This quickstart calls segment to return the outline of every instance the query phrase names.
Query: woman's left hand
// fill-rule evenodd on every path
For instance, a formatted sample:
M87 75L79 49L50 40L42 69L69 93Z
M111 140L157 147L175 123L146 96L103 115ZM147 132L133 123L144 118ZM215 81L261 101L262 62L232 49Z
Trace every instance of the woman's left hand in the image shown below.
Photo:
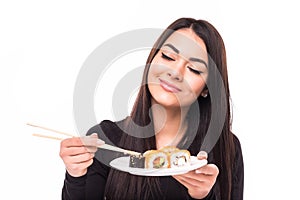
M207 165L182 175L175 175L173 176L174 178L188 189L188 192L191 197L197 199L202 199L206 197L215 183L218 175L219 174L219 170L217 166L213 164L207 164ZM207 159L207 153L202 151L197 155L198 159Z

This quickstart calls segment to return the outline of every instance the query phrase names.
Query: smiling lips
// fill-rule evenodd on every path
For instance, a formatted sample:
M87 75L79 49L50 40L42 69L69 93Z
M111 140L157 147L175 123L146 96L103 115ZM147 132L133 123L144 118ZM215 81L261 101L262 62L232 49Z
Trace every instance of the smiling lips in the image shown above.
M164 80L160 79L159 80L160 82L160 86L165 90L168 92L177 93L181 91L181 89L180 89L174 85Z

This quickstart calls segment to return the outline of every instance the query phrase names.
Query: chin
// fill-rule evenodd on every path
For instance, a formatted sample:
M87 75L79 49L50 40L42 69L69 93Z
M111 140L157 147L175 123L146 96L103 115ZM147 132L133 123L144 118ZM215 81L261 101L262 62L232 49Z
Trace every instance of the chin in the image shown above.
M150 92L152 96L152 103L162 105L160 106L177 108L182 107L189 107L194 101L194 99L190 99L190 95L183 95L185 96L180 95L180 96L176 93L167 92L160 88L154 88L157 90L150 90Z
M155 97L151 98L153 99L152 103L162 105L160 106L169 107L179 107L180 105L180 104L176 98L168 97L164 95L162 96Z

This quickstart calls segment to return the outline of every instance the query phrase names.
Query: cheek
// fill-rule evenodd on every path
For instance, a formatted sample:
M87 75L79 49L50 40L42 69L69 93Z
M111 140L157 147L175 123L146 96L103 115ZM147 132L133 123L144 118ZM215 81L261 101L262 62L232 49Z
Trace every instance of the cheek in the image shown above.
M152 66L150 66L147 77L147 82L148 84L152 83L157 75L156 76L157 73L155 69L154 70Z
M148 87L152 96L158 91L159 82L157 77L159 77L161 73L161 70L156 66L152 64L151 65L149 69L147 77L147 81Z
M148 80L150 81L154 79L156 77L166 72L166 67L160 64L159 64L152 62L148 72Z
M205 87L206 84L204 79L200 78L201 79L197 78L189 78L191 79L187 79L186 81L188 85L190 92L194 93L194 95L198 97L201 93Z

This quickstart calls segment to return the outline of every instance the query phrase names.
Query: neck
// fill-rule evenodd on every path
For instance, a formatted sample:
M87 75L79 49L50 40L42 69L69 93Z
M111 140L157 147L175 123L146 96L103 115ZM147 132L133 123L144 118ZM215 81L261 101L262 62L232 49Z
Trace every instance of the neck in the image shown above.
M156 143L157 149L159 149L165 146L176 146L182 137L185 133L187 128L186 116L188 111L188 108L182 108L178 107L174 108L174 107L170 108L162 107L161 105L157 104L152 104L152 113L155 133L156 135Z

